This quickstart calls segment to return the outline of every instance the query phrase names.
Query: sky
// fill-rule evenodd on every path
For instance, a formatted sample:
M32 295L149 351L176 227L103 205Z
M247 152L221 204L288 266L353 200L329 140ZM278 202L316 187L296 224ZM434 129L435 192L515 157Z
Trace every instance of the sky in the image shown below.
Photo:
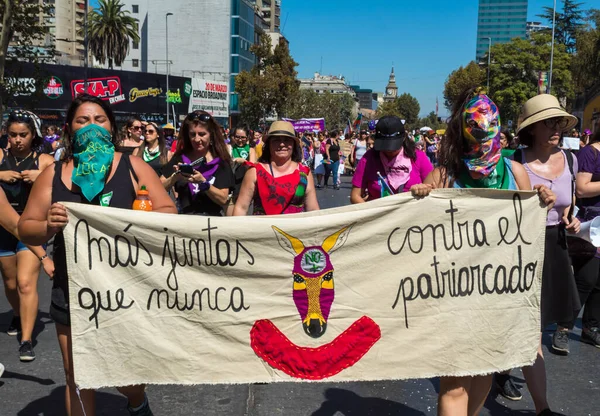
M343 75L348 83L383 93L393 64L399 93L409 93L419 100L422 117L434 110L438 98L440 117L448 113L443 103L444 82L452 71L467 64L475 58L478 0L282 0L281 31L289 41L291 54L297 63L298 78L312 78L316 71L326 75ZM529 0L528 20L540 20L537 16L545 6L553 7L553 0ZM600 8L600 0L578 0L584 4L582 9ZM97 6L97 0L91 0L90 5ZM559 11L562 1L558 0Z
M452 71L474 60L477 26L478 0L428 0L424 1L386 0L282 0L282 31L290 43L291 56L300 64L297 68L299 78L310 78L322 68L322 75L343 75L349 83L378 92L384 92L393 63L398 87L398 94L409 93L419 100L422 117L435 109L437 96L439 100L439 115L445 115L447 111L443 104L444 82ZM541 13L543 6L553 6L553 0L529 0L528 11L528 20L540 20L536 15ZM592 7L600 8L600 0L583 0L585 9Z

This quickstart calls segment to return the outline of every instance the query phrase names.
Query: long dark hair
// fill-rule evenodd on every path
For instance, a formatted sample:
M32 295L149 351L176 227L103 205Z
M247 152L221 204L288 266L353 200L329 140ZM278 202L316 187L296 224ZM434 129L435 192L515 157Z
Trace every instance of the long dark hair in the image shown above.
M149 122L148 125L154 127L157 133L160 156L160 164L165 165L168 161L168 153L169 149L167 148L166 143L162 129L159 128L155 122ZM146 139L144 140L139 149L139 156L143 156L144 152L147 147Z
M71 103L67 111L66 122L63 137L64 150L60 160L67 161L72 160L73 154L73 148L72 144L73 132L72 125L76 112L80 106L86 103L92 103L101 107L105 113L111 125L111 142L116 148L120 142L115 116L110 106L107 102L88 94L80 94Z
M36 118L38 123L40 123L39 118L33 113L29 111L16 110L11 112L8 117L8 121L6 123L6 130L8 135L9 128L13 124L25 124L30 131L33 136L30 146L30 149L37 152L43 143L43 138L38 133L38 126L36 126L36 121L34 121L34 117Z
M466 106L470 100L480 93L480 88L470 88L463 91L453 107L446 131L445 138L441 141L438 153L438 163L441 168L441 178L444 185L448 184L449 180L457 177L464 167L462 160L463 155L469 150L465 142L462 131L463 115Z
M264 141L263 151L261 156L258 160L259 162L269 164L271 163L270 142L270 137L266 137L268 138ZM291 160L297 163L302 162L303 156L303 152L298 139L294 139L294 148L292 153Z
M134 122L138 121L142 123L141 119L140 119L136 117L133 117L128 119L124 127L123 128L122 135L123 133L123 139L129 139L130 137L129 129L133 126Z
M227 164L231 164L231 157L224 139L222 127L214 119L209 113L198 110L191 113L185 118L179 131L175 155L180 155L190 153L193 149L189 136L190 131L192 127L201 126L207 129L210 135L209 149L213 157L217 157Z

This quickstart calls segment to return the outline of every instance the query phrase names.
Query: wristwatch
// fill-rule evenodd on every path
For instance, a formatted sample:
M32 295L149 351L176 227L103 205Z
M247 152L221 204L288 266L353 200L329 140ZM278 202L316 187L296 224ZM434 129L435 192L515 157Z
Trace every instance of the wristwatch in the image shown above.
M40 262L44 262L42 261L44 260L49 257L48 256L48 255L47 254L43 255L43 256L39 258Z

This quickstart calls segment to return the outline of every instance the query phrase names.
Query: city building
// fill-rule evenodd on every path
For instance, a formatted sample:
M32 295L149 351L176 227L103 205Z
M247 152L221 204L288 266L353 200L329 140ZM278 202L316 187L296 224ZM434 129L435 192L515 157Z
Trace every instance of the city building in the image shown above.
M526 22L526 35L528 39L531 35L531 34L536 32L548 29L551 29L551 27L546 25L543 25L542 22L535 22L529 21L531 22Z
M309 79L300 79L300 89L310 89L320 94L327 92L334 94L339 94L348 93L353 97L357 97L354 89L347 85L343 76L322 75L316 71L313 78Z
M395 79L394 69L393 66L390 74L388 83L386 87L385 94L382 101L387 102L393 101L397 98L398 94L398 88Z
M486 55L488 51L490 40L492 44L502 43L506 43L515 38L526 38L526 28L528 0L479 0L478 24L477 29L476 54L476 60L481 61Z
M364 89L357 85L353 85L349 86L354 90L359 103L359 108L362 109L373 110L373 91L370 89Z
M269 32L274 32L281 33L281 0L254 0L256 4L258 10L262 12L263 16L269 27Z
M53 0L49 1L43 1L50 6L48 13L40 15L40 22L47 26L49 32L45 39L39 41L32 45L21 45L21 40L18 33L15 33L9 46L16 49L22 46L30 47L31 46L41 48L42 61L49 62L43 55L45 50L50 50L53 46L56 54L51 61L53 62L75 66L83 66L84 57L85 55L83 41L83 28L85 9L85 0Z

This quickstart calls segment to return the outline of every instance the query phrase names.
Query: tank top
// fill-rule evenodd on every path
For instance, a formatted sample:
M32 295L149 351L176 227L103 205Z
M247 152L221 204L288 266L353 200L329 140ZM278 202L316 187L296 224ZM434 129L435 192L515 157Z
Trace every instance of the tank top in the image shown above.
M32 184L25 183L21 180L17 180L15 183L9 183L1 182L0 185L4 191L9 202L16 212L20 214L24 211L32 186ZM8 151L3 149L3 160L0 166L0 171L15 171L21 173L27 170L39 170L39 153L33 152L28 156L20 161Z
M114 208L131 209L136 196L136 192L130 176L131 174L137 182L138 178L133 169L128 155L122 155L114 175L105 185L104 190L90 204L80 192L68 189L61 179L63 162L59 161L55 163L52 185L52 203L61 202L70 202L94 205L107 205ZM51 299L53 304L61 309L68 310L68 284L64 236L62 231L56 234L54 242L54 252L55 274L53 281L53 287Z
M357 162L361 160L367 150L367 141L362 142L358 139L355 144L355 157Z
M254 208L253 215L272 215L298 213L305 211L306 190L308 183L308 174L311 170L303 165L299 164L297 169L293 173L275 178L270 165L270 172L265 169L260 163L254 165L257 171L257 182L253 200L254 204Z
M330 139L329 138L327 144L330 144L329 151L330 160L334 162L339 160L340 159L339 154L340 148L339 141L337 145Z

